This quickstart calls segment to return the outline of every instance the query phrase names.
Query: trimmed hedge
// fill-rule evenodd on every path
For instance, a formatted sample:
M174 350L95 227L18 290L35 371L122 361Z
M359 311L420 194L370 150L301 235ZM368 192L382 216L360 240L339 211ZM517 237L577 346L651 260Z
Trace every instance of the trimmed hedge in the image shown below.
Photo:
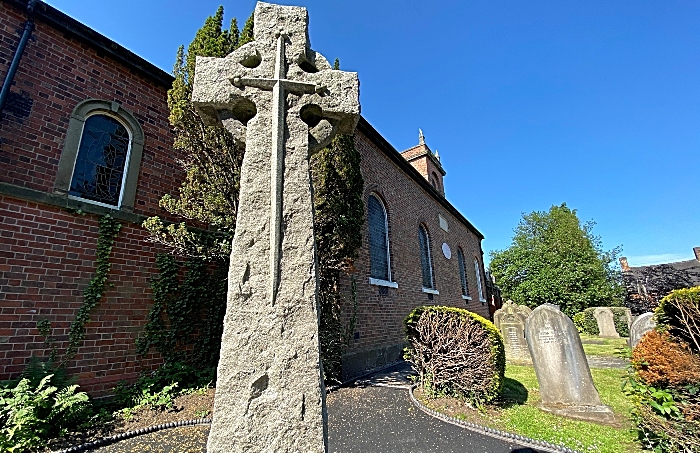
M419 374L418 380L424 391L430 396L454 396L467 401L476 406L489 402L500 395L503 386L506 360L503 341L500 333L493 323L476 314L460 308L440 306L421 306L413 310L404 321L406 329L408 344L405 350L404 358L413 364Z
M666 330L672 335L686 342L692 351L696 354L700 353L700 286L691 288L674 290L661 300L659 306L655 311L658 327L660 330Z
M609 307L613 313L614 317L615 328L618 334L622 337L629 337L629 328L627 314L627 309L623 307Z
M579 333L582 333L595 336L599 335L599 328L596 320L593 314L595 307L591 307L586 309L581 312L574 314L573 321Z

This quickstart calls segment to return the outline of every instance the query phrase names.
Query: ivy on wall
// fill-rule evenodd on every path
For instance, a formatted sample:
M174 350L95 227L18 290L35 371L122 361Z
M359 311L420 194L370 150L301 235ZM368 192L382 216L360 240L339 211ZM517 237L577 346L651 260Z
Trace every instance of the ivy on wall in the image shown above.
M218 361L226 303L226 276L227 266L209 264L202 259L192 258L183 265L170 255L160 253L156 260L159 274L152 282L154 304L149 313L149 320L145 327L143 335L137 340L137 352L143 355L153 348L162 355L166 363L185 362L203 369L216 367ZM181 284L179 276L182 268L184 273Z
M69 341L65 356L65 361L73 358L85 337L85 326L90 320L90 314L98 304L107 286L107 279L111 266L109 259L116 238L122 226L120 222L108 215L99 217L99 233L96 251L96 265L95 274L88 284L83 293L83 303L70 327L69 334Z
M99 231L96 249L95 273L83 293L83 302L70 326L68 337L68 344L63 359L57 366L61 367L75 356L85 337L85 325L90 322L90 315L99 303L108 285L108 275L111 268L109 261L115 240L122 226L119 221L108 215L99 217ZM49 350L49 363L55 363L58 355L56 342L51 333L52 329L51 322L47 319L42 319L36 322L36 327L42 337ZM82 216L82 211L76 213Z

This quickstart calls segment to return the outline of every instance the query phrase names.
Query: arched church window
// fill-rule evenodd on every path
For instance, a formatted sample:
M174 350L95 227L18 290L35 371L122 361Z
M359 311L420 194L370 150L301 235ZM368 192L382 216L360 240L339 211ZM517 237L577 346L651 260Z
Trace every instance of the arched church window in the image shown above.
M369 240L370 262L370 278L388 282L391 281L389 244L387 214L383 204L376 195L370 195L368 199L368 212Z
M59 165L55 187L55 191L68 197L103 206L131 211L134 204L136 185L143 147L143 132L141 126L131 113L116 102L89 99L78 104L74 110L70 121Z
M469 293L468 282L466 276L466 269L464 255L461 248L458 248L457 254L458 258L458 262L460 277L461 286L462 294L463 298L469 299Z
M125 126L115 118L104 114L96 114L88 117L85 121L71 181L68 195L112 206L120 206L123 191L123 184L131 147L131 135Z
M477 282L477 287L478 291L479 299L482 302L486 302L483 291L481 278L479 264L478 260L475 258L474 262L476 278Z
M422 275L422 283L424 288L434 289L434 284L430 248L429 236L426 229L423 225L419 225L419 240Z

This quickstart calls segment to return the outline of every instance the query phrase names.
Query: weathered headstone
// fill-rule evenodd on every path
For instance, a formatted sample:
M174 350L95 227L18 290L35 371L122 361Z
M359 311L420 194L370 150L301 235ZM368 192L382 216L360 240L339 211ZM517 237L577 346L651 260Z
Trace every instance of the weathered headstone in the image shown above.
M525 337L525 322L518 314L507 314L502 317L500 329L503 337L506 357L510 363L531 363L531 359L527 344Z
M557 305L545 304L536 308L526 321L525 333L540 389L541 404L540 408L546 411L573 418L608 423L614 422L614 416L609 407L602 405L598 392L593 383L592 377L579 335L572 321L560 311Z
M532 311L529 307L522 305L515 304L512 300L508 300L503 304L501 308L497 310L494 314L494 325L500 329L501 318L507 313L515 313L522 317L523 325L529 315Z
M599 307L594 310L593 315L597 322L599 330L599 337L619 338L620 336L615 327L615 318L613 313L611 309L606 307Z
M644 335L648 332L652 330L656 327L656 323L654 317L654 313L648 312L639 316L632 324L630 328L630 333L628 343L630 347L634 348L639 342Z
M511 363L532 363L524 334L525 324L527 317L526 313L532 312L529 308L515 304L509 300L498 310L494 314L494 323L501 332L504 342L506 357Z
M205 122L214 125L222 123L246 148L240 176L239 208L228 277L228 301L223 334L213 417L207 449L209 453L253 451L284 452L324 452L327 448L327 417L319 351L317 281L309 159L310 154L328 144L335 133L352 133L359 119L359 83L356 73L332 70L326 59L309 47L308 14L305 8L273 5L259 2L254 11L254 41L241 47L224 58L197 58L192 100Z

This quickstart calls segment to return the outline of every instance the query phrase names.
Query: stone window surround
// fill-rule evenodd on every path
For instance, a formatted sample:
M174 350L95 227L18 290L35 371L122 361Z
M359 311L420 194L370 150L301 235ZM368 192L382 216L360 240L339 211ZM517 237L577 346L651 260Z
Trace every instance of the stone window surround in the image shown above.
M385 226L386 239L387 269L388 280L374 278L370 276L368 281L372 285L394 288L398 288L398 283L393 281L392 282L391 263L390 242L389 233L388 212L382 196L374 191L369 193L368 199L373 196L379 203L383 210ZM371 249L369 249L370 257L371 262Z
M131 135L131 141L129 155L124 171L125 177L122 186L121 200L119 206L112 206L78 197L72 197L84 202L129 212L133 212L136 193L138 176L144 145L144 133L139 123L131 112L124 108L119 102L96 99L87 99L77 104L71 115L61 156L59 161L54 190L57 195L69 198L69 192L75 164L83 133L84 124L88 117L95 114L104 114L120 120Z

